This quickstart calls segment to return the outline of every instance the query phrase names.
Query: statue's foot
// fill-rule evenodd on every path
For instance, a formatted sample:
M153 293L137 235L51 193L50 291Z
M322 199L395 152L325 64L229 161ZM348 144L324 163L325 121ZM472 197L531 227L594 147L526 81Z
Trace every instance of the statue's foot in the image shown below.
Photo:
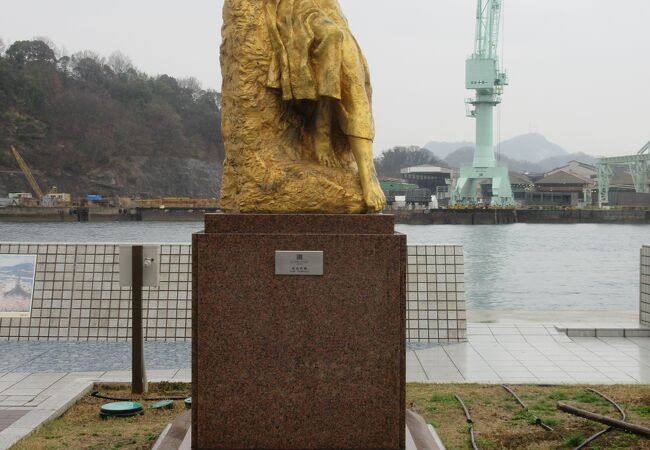
M341 168L341 164L337 157L329 146L319 148L317 147L316 151L316 155L318 160L320 164L326 167L333 168Z
M371 181L367 186L363 186L363 197L368 209L368 212L371 213L381 212L384 208L386 204L386 200L385 195L379 184L376 179Z
M386 198L377 178L372 157L372 141L368 139L350 137L350 142L352 151L356 160L359 172L359 177L363 194L363 198L367 207L367 212L372 213L381 212L386 204Z

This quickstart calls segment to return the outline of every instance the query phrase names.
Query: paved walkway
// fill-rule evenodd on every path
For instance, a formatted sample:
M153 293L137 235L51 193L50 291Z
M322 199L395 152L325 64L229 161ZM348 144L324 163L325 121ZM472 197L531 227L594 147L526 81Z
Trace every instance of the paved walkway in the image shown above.
M40 425L60 415L82 396L90 392L95 382L131 382L131 343L82 342L1 342L0 347L0 431L0 450L4 450L29 434ZM191 382L191 343L180 343L148 342L145 347L149 381L168 381Z
M50 372L28 373L20 372L0 373L0 450L5 450L30 434L41 425L61 415L80 398L90 392L95 382L125 382L131 380L130 371L82 372L64 373ZM191 373L189 369L169 369L165 370L149 370L148 375L150 381L168 381L191 382Z
M480 383L605 384L650 384L650 338L571 338L557 331L555 327L529 323L522 325L505 323L501 324L470 324L468 331L469 343L442 346L436 345L409 345L407 356L407 380L414 382L447 383Z
M407 354L407 380L411 382L445 383L630 384L650 384L650 338L569 338L552 326L528 322L523 323L469 324L469 343L444 345L409 344ZM0 450L5 450L44 423L60 415L79 398L89 392L95 382L130 382L131 347L129 343L88 342L84 343L30 342L1 342L0 350ZM150 381L191 382L191 343L147 342L144 347Z

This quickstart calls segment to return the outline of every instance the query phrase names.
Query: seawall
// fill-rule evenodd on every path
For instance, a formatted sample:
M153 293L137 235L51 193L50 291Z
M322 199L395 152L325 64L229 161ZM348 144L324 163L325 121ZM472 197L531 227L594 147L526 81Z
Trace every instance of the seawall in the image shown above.
M396 222L400 224L423 225L487 225L521 223L542 224L562 224L583 223L598 224L602 223L621 224L650 224L650 211L636 210L536 210L529 209L513 210L500 210L492 209L478 210L440 209L428 211L387 211L396 216ZM198 209L176 208L161 209L153 208L116 208L104 207L82 208L40 208L9 207L0 209L0 222L97 222L142 221L152 222L159 221L175 222L182 221L202 221L205 214L219 211L215 209Z
M467 210L441 209L428 211L397 211L392 213L396 215L396 222L400 224L421 225L496 225L518 223L543 224L576 224L580 223L591 224L650 224L650 211L632 210L527 210L497 210L493 209L479 210Z
M124 208L102 207L83 208L75 207L8 207L0 209L0 221L9 222L110 222L133 221L165 221L169 222L186 221L202 221L206 213L218 212L216 209L200 209L174 208L165 209L151 208Z

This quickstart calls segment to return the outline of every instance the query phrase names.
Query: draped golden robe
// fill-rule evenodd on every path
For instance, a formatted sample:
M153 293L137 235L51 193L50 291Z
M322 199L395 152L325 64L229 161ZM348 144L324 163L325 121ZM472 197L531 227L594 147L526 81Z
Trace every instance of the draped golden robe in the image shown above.
M321 97L328 97L338 100L335 107L339 125L345 135L374 140L374 125L371 103L372 92L367 62L350 30L337 0L266 0L266 14L273 51L267 82L268 87L281 90L284 101L309 100L316 101Z

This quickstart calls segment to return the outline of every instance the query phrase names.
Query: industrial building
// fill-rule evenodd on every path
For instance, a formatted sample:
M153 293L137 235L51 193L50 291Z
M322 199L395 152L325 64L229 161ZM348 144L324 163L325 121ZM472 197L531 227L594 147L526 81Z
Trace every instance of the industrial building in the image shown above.
M449 189L455 173L452 169L429 165L420 165L401 169L402 179L385 178L379 180L387 199L388 205L392 207L405 208L427 209L433 207L438 207L439 203L444 207L449 201Z
M575 160L545 173L525 173L509 172L512 193L518 207L565 208L575 208L594 207L598 206L599 168L593 165ZM403 179L383 179L381 183L389 204L394 204L396 197L408 208L426 209L431 207L431 199L434 195L442 208L449 204L450 197L458 178L458 173L453 169L429 165L405 167L401 172ZM609 206L617 207L650 207L650 193L637 192L634 178L628 167L618 166L612 168L609 177ZM492 198L490 179L486 179L477 183L482 198Z
M535 191L530 193L525 200L525 204L540 206L556 206L577 207L582 205L591 204L591 194L595 187L595 181L567 171L560 170L550 174L535 183Z
M526 198L529 193L533 191L535 187L533 179L531 178L529 174L522 174L515 172L510 172L509 175L513 196L516 202L523 202Z
M446 188L450 185L453 172L452 169L429 165L419 165L421 166L407 167L401 170L402 177L409 183L417 184L420 189L428 189L435 193L440 188Z

